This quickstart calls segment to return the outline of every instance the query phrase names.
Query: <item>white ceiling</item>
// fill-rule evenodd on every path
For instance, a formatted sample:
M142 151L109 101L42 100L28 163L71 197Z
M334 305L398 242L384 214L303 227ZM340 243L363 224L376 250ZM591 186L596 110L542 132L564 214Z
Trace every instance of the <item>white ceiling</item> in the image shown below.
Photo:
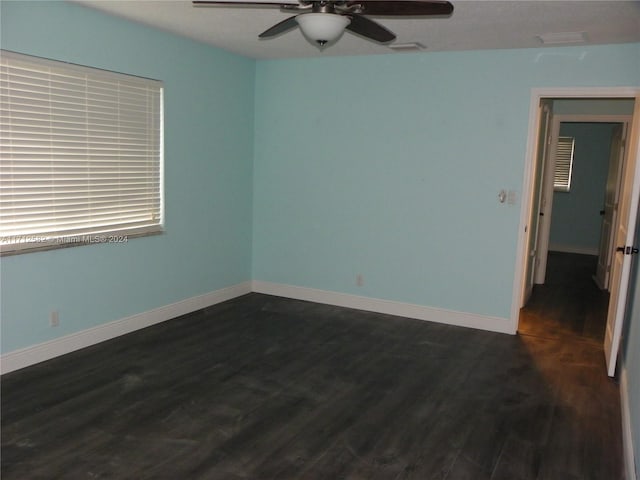
M536 35L565 32L585 32L587 44L640 42L640 1L561 1L516 1L452 0L454 12L450 18L386 18L374 19L398 35L395 43L418 42L426 46L428 51L466 50L540 47L542 43ZM383 54L392 52L387 46L376 44L348 32L335 44L321 51L304 39L298 28L273 39L261 40L257 36L269 27L291 15L274 8L261 7L257 8L237 7L194 8L189 0L77 0L78 3L203 42L245 56L258 59L347 55Z

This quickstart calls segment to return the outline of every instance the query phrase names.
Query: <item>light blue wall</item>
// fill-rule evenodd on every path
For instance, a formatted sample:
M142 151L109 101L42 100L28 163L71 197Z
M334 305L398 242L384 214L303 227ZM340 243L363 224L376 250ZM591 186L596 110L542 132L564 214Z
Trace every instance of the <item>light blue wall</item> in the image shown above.
M2 258L0 263L1 281L2 351L7 352L249 280L251 273L252 144L253 130L255 62L250 60L97 12L80 6L58 2L1 2L1 44L3 49L164 80L165 90L165 160L166 234L131 240L126 244L93 245ZM58 309L61 323L59 328L48 327L49 310Z
M536 50L509 50L258 62L257 75L252 61L70 4L4 1L1 5L1 45L5 49L161 79L165 82L166 234L117 245L96 245L1 258L0 273L3 353L254 278L505 317L509 315L520 204L500 205L496 199L500 188L521 190L530 92L533 87L639 85L640 44ZM640 400L637 313L635 308L624 354L633 408ZM48 314L53 308L60 311L61 327L48 328ZM640 417L634 407L632 414L637 447ZM364 275L365 285L359 289L354 282L357 273ZM252 258L252 201L254 237Z
M574 159L570 192L554 192L550 236L550 250L564 250L597 254L600 238L602 219L599 213L604 207L604 196L607 178L611 141L611 137L615 124L589 123L561 123L560 135L574 137Z
M479 314L508 317L510 313L531 89L535 87L627 86L640 84L640 44L629 45L489 51L426 53L349 58L335 57L258 62L257 73L254 178L254 279L355 294ZM517 190L517 205L498 204L497 196L500 189ZM356 287L356 274L364 275L364 287Z

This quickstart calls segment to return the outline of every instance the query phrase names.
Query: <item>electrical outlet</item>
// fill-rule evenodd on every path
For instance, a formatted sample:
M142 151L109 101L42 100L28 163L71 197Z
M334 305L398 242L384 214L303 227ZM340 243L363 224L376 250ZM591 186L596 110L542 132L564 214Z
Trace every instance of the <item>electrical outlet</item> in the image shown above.
M50 312L50 316L49 321L50 327L58 327L59 325L59 314L57 310L54 310Z
M362 274L358 274L356 277L356 284L358 287L362 287L364 284L364 279Z

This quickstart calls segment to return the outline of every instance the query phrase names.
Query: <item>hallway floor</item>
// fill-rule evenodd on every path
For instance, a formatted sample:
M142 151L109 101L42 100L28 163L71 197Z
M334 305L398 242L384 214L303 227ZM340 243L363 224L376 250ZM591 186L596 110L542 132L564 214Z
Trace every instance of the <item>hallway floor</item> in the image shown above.
M592 278L596 268L597 256L555 252L549 252L546 280L545 285L536 285L528 303L520 312L519 334L550 338L564 339L570 341L586 341L601 345L604 337L609 296L608 292L599 289Z

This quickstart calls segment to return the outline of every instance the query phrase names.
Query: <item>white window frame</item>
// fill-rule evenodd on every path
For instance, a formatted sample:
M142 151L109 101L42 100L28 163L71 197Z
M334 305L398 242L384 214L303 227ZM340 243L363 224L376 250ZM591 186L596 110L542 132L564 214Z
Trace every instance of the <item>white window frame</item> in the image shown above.
M554 182L554 191L563 192L570 192L574 157L575 143L575 138L570 136L558 136L555 159Z
M164 220L163 155L163 84L159 81L0 50L0 255L95 243L125 243L129 238L162 233Z

